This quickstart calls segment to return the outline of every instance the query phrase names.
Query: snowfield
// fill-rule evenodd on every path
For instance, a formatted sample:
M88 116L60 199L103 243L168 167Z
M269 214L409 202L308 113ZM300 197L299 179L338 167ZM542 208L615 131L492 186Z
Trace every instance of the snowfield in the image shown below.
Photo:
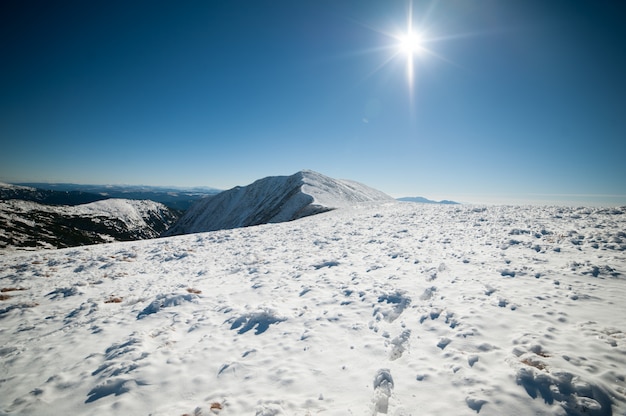
M257 415L626 415L626 208L500 207L453 206L390 202L344 208L290 222L150 240L25 253L0 254L0 415L38 415L61 414L84 415Z

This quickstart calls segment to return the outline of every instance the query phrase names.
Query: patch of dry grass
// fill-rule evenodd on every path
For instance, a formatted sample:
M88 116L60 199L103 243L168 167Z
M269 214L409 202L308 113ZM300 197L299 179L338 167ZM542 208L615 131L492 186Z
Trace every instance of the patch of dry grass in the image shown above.
M6 288L4 288L0 289L1 294L2 293L14 291L20 291L27 290L26 288L10 287Z
M536 360L533 360L529 358L525 358L520 361L524 364L538 369L544 371L547 367L548 366L544 363Z
M544 362L536 358L535 356L545 358L551 357L551 355L539 348L533 350L534 356L527 356L520 361L524 364L536 368L543 371L548 371L547 369L548 365Z
M552 357L551 355L538 345L530 348L532 355L528 354L525 358L521 360L522 363L536 368L540 370L545 370L548 365L537 357L546 358Z

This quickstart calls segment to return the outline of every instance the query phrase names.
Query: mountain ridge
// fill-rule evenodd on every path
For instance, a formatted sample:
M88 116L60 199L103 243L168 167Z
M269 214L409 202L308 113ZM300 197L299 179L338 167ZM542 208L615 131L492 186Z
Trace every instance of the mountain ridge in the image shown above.
M9 200L17 200L30 201L48 205L75 205L84 204L106 199L107 197L93 193L76 190L59 190L45 189L31 186L17 185L0 182L0 201Z
M461 204L459 202L448 200L442 200L440 201L432 200L419 196L415 197L407 197L397 198L398 201L419 203L432 204L455 205Z
M9 195L18 192L17 190L9 190L0 186L0 199L22 199L55 205L73 205L111 198L116 198L138 200L150 200L162 203L170 208L184 211L199 199L222 192L218 189L204 186L188 187L155 186L139 185L98 185L63 183L51 183L33 182L31 183L20 183L10 186L22 188L19 192L23 195L18 197L3 197L3 193ZM32 195L28 196L28 189Z
M210 197L205 198L192 205L179 221L162 235L166 236L229 229L270 223L285 222L343 207L351 206L356 204L377 201L394 201L391 197L382 192L353 181L334 179L310 170L303 170L289 176L271 176L260 179L246 186L239 186Z

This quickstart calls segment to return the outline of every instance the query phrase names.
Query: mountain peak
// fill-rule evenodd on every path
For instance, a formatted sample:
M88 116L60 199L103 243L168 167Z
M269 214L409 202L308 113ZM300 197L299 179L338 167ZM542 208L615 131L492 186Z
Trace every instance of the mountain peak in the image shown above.
M246 186L233 188L211 197L199 201L193 205L174 227L167 231L166 235L175 235L236 228L262 224L289 221L335 209L373 201L393 201L388 195L357 182L334 179L311 170L303 170L289 176L275 176L262 178Z

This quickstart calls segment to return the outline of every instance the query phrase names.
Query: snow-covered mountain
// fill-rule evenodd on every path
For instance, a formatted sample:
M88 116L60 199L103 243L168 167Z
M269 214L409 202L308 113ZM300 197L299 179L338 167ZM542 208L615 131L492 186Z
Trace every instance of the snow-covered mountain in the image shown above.
M347 207L366 202L381 201L394 201L391 197L381 192L354 181L334 179L309 170L304 170L290 176L266 177L244 187L236 187L196 202L173 227L166 232L166 236L236 228L269 223L285 222L338 208Z
M8 200L0 201L0 248L57 248L116 241L125 241L157 237L179 218L179 214L160 203L152 201L143 201L120 199L109 199L75 206L55 206L20 200Z
M290 222L158 239L35 252L5 252L0 257L0 415L63 415L346 416L474 415L487 416L626 416L626 208L488 207L415 204L392 202L340 209Z

